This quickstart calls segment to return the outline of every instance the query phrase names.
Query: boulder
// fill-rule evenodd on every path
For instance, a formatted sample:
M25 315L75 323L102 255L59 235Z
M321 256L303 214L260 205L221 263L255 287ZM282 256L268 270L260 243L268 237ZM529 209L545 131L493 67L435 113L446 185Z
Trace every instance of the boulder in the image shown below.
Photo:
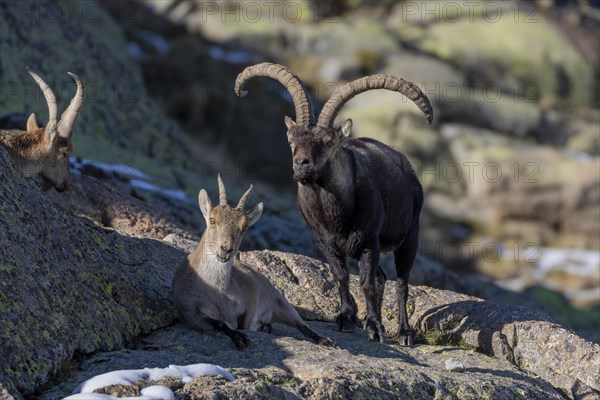
M2 382L12 395L18 398L32 394L63 368L77 354L84 355L98 351L122 348L136 337L171 324L175 317L169 288L172 273L184 253L160 241L128 237L103 227L91 220L69 214L37 188L33 181L23 177L10 160L4 149L0 148L0 242L2 246L0 257L0 355L3 361L0 366Z
M512 3L495 3L491 5L483 1L463 3L445 1L432 5L421 3L398 3L387 22L388 26L397 32L399 38L412 47L456 66L467 75L469 81L482 87L492 85L505 92L519 94L520 98L543 102L549 104L567 104L589 106L594 102L594 93L588 89L595 84L594 68L560 30L545 16L538 12L535 5L519 6Z

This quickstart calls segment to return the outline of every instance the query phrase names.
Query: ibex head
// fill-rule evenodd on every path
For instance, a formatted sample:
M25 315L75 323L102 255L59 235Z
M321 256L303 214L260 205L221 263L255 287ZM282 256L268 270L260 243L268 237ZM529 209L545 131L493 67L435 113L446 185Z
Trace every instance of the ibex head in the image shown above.
M219 174L218 178L219 190L219 205L213 207L206 191L203 188L199 193L199 203L200 209L205 219L207 227L203 239L206 246L212 246L208 250L214 252L217 258L221 262L227 262L234 257L239 249L243 237L248 229L257 222L263 211L263 203L260 203L250 209L246 210L246 203L253 188L252 186L246 191L239 201L238 205L234 208L227 204L226 192L225 187Z
M278 81L290 92L295 106L296 121L286 115L285 122L288 130L287 134L293 157L294 178L303 184L317 182L345 140L351 135L352 122L349 118L337 129L332 126L336 116L345 103L355 96L368 90L385 89L402 93L414 102L424 114L428 123L432 123L433 115L432 108L428 98L414 83L388 75L375 75L364 77L348 83L340 88L336 94L326 102L315 124L313 108L306 90L300 79L287 68L278 64L264 63L248 67L238 76L235 83L235 92L242 97L248 93L242 90L244 84L253 77L258 76L269 77Z
M59 191L63 191L67 189L70 183L69 158L72 152L72 144L71 140L73 127L83 103L84 95L84 87L79 77L72 73L68 73L76 83L77 87L76 94L59 120L57 116L57 104L55 95L46 82L27 67L28 71L43 92L49 111L49 120L45 127L38 127L35 114L31 114L27 122L27 132L14 132L3 140L26 176L32 176L39 173L42 177Z

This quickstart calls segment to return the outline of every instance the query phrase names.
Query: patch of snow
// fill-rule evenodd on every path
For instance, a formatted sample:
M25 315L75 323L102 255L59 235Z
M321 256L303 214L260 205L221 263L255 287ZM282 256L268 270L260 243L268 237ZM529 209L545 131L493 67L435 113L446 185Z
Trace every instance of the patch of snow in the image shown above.
M105 394L93 393L83 393L72 395L63 399L64 400L174 400L174 394L169 388L162 387L172 393L172 397L165 397L161 396L157 397L153 395L146 395L131 397L116 397L109 395ZM145 389L143 389L142 392L143 393Z
M96 376L80 384L74 391L74 395L66 398L70 400L85 399L112 399L112 397L92 397L95 390L108 386L115 385L130 385L140 380L151 381L157 381L165 377L180 378L185 384L200 376L222 376L231 381L235 380L234 376L220 366L209 364L195 364L186 366L169 365L167 368L147 368L135 370L123 370L110 372ZM166 393L165 389L172 393L169 389L161 387L154 386L153 390L149 388L146 392L142 391L143 396L134 398L135 399L164 399L169 400L169 397L149 397L152 396L162 396ZM79 394L86 394L85 397L77 397Z
M171 50L171 46L166 39L159 35L155 33L148 31L141 30L137 30L137 35L138 33L139 38L154 48L156 52L162 55L167 55Z
M245 51L227 51L217 46L211 46L209 49L209 56L214 59L220 61L224 61L233 64L249 64L255 61L256 57L253 53Z
M570 300L580 302L596 302L600 301L600 286L595 288L586 289L578 290L565 290L564 295Z
M131 186L144 190L158 193L164 196L178 200L186 201L187 197L186 193L180 190L164 189L159 187L142 180L134 179L130 181Z
M152 398L164 400L175 400L175 395L172 390L163 386L159 385L154 385L145 388L141 390L141 394Z
M128 42L127 45L127 50L130 56L136 60L137 61L142 62L146 60L147 58L146 54L138 44L134 42Z
M112 174L122 179L128 180L132 179L151 180L150 176L131 166L120 164L113 164L113 165L100 162L82 159L78 159L71 156L70 161L71 165L77 170L79 170L85 166L90 165L99 169L106 173L108 175Z
M567 149L566 151L567 155L568 155L574 159L583 163L600 163L600 157L594 156L590 154L585 152L572 149Z
M80 172L86 166L92 166L101 170L107 175L112 175L128 182L133 187L144 190L158 193L164 196L182 201L187 201L187 195L182 190L167 189L161 188L148 182L152 180L150 176L135 168L127 165L119 164L106 164L101 162L78 159L73 157L69 160L75 172Z
M539 274L544 275L551 270L558 270L567 272L573 275L594 277L598 275L600 270L600 252L587 250L559 248L541 248L539 252L537 271Z

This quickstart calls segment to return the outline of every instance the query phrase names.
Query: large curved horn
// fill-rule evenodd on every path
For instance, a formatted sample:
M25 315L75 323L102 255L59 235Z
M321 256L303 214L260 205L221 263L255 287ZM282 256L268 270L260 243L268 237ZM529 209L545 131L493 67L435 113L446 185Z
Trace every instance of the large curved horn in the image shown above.
M325 104L319 116L317 125L321 127L327 128L331 127L339 111L345 103L357 95L369 90L380 89L384 89L398 92L403 94L413 101L425 115L427 122L431 124L433 117L433 111L429 100L419 87L413 83L400 78L382 74L378 74L361 78L346 84L332 97Z
M49 119L46 125L46 130L51 130L55 128L57 124L57 105L56 98L52 90L46 83L42 78L35 73L28 67L26 67L27 71L32 77L40 88L43 93L48 107L49 115Z
M292 97L295 109L296 119L296 123L304 125L314 125L315 120L313 107L306 90L301 80L287 68L278 64L264 63L248 67L238 75L235 84L235 91L238 96L243 97L247 95L247 91L242 90L244 84L253 77L260 76L268 77L276 80L282 84L288 91Z
M220 174L218 174L218 181L219 193L220 205L227 205L226 191L225 188L224 184L221 178Z
M253 187L251 184L249 188L240 199L238 204L236 208L238 209L242 209L243 210L248 199L253 189Z
M61 137L70 138L72 134L74 124L78 116L80 110L83 103L85 90L83 85L79 77L71 72L67 72L75 82L77 86L77 90L67 109L63 113L58 124L58 132Z

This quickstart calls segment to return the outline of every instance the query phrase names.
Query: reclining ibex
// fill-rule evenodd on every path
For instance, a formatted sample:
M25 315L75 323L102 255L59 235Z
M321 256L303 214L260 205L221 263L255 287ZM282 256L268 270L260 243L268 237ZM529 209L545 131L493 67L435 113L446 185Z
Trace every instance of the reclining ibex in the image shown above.
M343 105L353 97L368 90L383 89L400 92L412 100L425 115L428 122L432 121L432 110L429 100L415 84L392 76L384 75L367 76L344 85L324 106L316 124L311 103L301 80L289 70L281 65L263 63L246 68L235 81L235 91L240 96L246 96L243 86L251 77L263 76L275 79L285 86L292 96L297 120L286 117L287 135L292 152L294 177L298 184L298 204L302 214L315 235L318 246L325 256L336 279L341 299L341 308L336 321L340 330L346 332L355 331L357 307L349 289L349 277L346 267L346 256L358 260L360 282L367 306L365 326L371 341L383 341L384 329L380 318L385 277L379 266L379 251L393 250L397 272L398 340L401 345L412 345L412 337L407 316L408 278L417 252L420 211L423 203L422 188L407 158L397 150L375 140L367 138L350 139L352 120L345 121L338 130L333 127L334 119Z
M68 72L77 85L77 91L69 106L58 121L57 114L57 105L54 93L42 78L41 78L27 67L28 71L43 92L49 111L49 120L45 128L40 128L37 123L35 114L31 114L27 122L26 130L0 130L0 143L5 147L20 170L27 176L33 176L39 174L57 190L62 191L66 190L70 183L69 158L72 152L71 138L74 124L84 100L84 87L79 77L72 73Z
M252 190L252 185L241 198L234 209L227 204L225 187L219 175L219 205L213 207L206 191L202 189L199 194L199 205L206 222L207 227L195 252L182 262L173 279L172 286L175 303L181 316L194 328L206 332L221 332L227 335L240 350L250 345L248 337L238 329L260 330L272 333L272 323L282 323L296 328L308 339L318 344L330 346L335 344L330 339L321 336L307 326L295 309L275 287L261 274L235 258L244 234L261 216L263 209L262 202L247 211L245 205Z

